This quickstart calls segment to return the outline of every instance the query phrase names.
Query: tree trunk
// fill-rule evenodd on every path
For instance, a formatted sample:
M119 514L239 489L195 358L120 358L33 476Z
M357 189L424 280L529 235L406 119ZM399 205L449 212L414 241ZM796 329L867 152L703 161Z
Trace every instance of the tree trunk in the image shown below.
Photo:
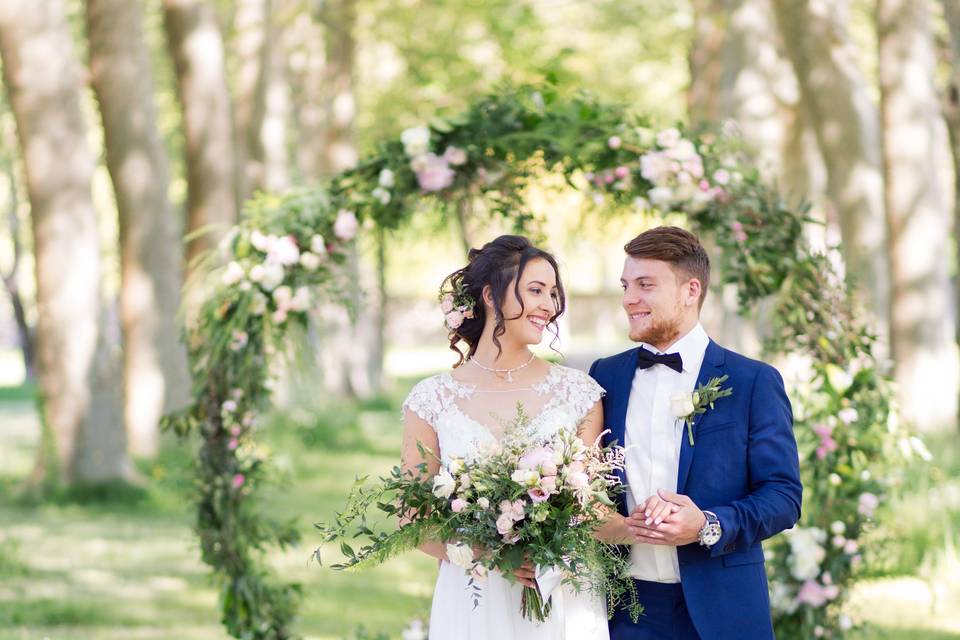
M927 4L910 0L879 0L877 8L878 56L883 140L884 191L891 273L891 344L900 405L905 416L924 431L951 426L957 417L958 363L947 257L949 244L944 230L950 226L948 200L940 179L940 167L948 164L947 139L934 80L936 62Z
M223 40L214 7L203 0L163 0L164 22L168 47L174 60L178 95L182 107L188 188L186 231L189 239L186 246L187 276L191 276L196 258L205 251L215 246L226 231L238 218L239 180L231 103L226 81Z
M0 132L0 155L2 159L3 171L9 184L7 217L12 247L12 262L8 272L0 274L11 302L22 355L26 380L32 381L35 376L34 338L33 331L27 322L25 308L19 285L19 276L24 253L20 230L20 222L18 214L19 202L16 175L14 168L14 158L15 141L8 138L6 130Z
M168 159L157 129L152 73L142 30L142 9L138 0L86 0L86 13L92 85L99 103L103 124L107 166L114 186L119 220L121 268L120 314L123 337L124 418L131 454L144 457L155 457L159 442L159 419L163 413L182 407L189 399L190 380L185 349L179 339L177 315L180 303L181 265L181 226L166 195L169 182Z
M266 99L271 67L270 61L272 48L270 31L272 7L272 0L238 0L235 5L234 26L232 37L232 47L236 60L236 118L238 163L242 169L244 190L241 197L245 200L256 191L262 189L265 181L263 124L266 113Z
M796 136L802 136L802 122L796 117L799 111L796 83L790 63L781 56L782 48L769 0L698 0L695 4L695 36L689 55L692 82L688 98L691 122L716 127L722 122L727 130L734 124L745 145L769 175L776 176L779 184L798 201L808 187L804 165L807 156L793 157ZM762 317L740 317L735 287L715 287L715 294L708 296L704 315L716 336L725 344L745 353L758 354L760 350L758 327L769 325Z
M720 115L720 96L719 89L726 62L722 56L724 45L727 40L724 36L727 24L725 5L724 0L693 0L693 36L688 57L690 84L687 95L687 108L689 120L693 126L717 125L722 119Z
M59 0L6 0L0 4L0 54L3 64L3 73L16 123L24 162L34 237L38 314L37 331L37 370L45 430L34 478L58 479L67 483L87 483L129 478L132 473L122 424L114 352L105 342L100 286L101 270L96 218L90 190L95 159L87 145L87 128L81 113L79 71L63 6ZM47 451L55 452L55 460L46 459Z
M356 397L367 397L380 390L383 359L383 321L385 297L378 268L362 258L359 240L348 263L354 281L362 283L362 289L355 289L354 306L362 310L352 322L343 309L328 309L323 313L326 320L321 354L326 384L333 392L346 392ZM310 81L317 83L320 89L313 92L322 94L322 127L313 134L313 140L320 144L316 160L308 161L319 173L318 177L329 177L354 166L358 159L354 127L356 112L354 92L356 0L336 0L324 4L315 17L324 27L325 54L323 67L311 67L315 71L323 71L320 77L314 75ZM375 264L382 256L380 249L375 246Z
M805 107L827 170L826 189L841 229L843 253L849 278L860 284L869 308L876 315L878 333L885 338L888 334L889 278L883 205L883 183L879 142L880 136L877 110L870 100L867 85L854 59L846 27L846 1L828 3L821 0L771 0L779 30L798 82L800 95Z
M949 33L949 59L945 62L950 71L949 82L942 101L944 114L949 133L951 154L953 159L953 233L955 250L960 252L960 0L943 0L942 3ZM955 273L953 293L954 297L954 315L956 326L955 340L960 347L960 273ZM960 257L955 265L955 271L960 271Z

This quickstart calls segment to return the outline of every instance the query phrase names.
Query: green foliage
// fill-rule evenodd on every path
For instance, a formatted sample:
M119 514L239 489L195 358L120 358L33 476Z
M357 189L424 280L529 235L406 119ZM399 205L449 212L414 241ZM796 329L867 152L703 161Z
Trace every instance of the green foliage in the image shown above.
M290 638L298 587L273 583L259 556L271 545L284 546L297 538L295 524L267 520L256 506L255 492L271 476L266 458L254 443L257 416L268 404L270 358L283 351L289 328L303 325L306 296L318 293L331 302L345 300L342 269L358 218L389 229L400 226L427 201L444 213L466 201L485 203L488 210L527 230L537 221L524 206L523 191L532 176L545 169L562 175L570 186L587 190L605 211L650 209L685 217L693 231L710 235L721 249L719 271L722 281L738 287L741 307L746 310L765 298L774 297L773 333L766 347L808 358L811 374L795 400L805 493L802 529L816 542L836 520L843 522L845 539L861 547L875 524L873 510L898 488L886 473L917 447L897 422L887 375L872 353L873 337L827 257L811 252L804 239L805 209L791 208L738 150L738 142L717 135L651 130L642 118L584 94L568 95L552 82L535 86L507 86L476 101L462 115L432 119L430 125L382 142L355 168L334 177L324 189L256 199L249 204L244 222L222 247L229 262L187 334L195 379L194 404L166 421L176 433L198 435L197 526L204 561L214 568L223 591L224 623L235 637ZM809 634L818 625L828 637L839 633L839 606L860 565L851 546L826 549L809 576L797 571L798 554L781 539L770 567L775 604L777 630L784 636ZM428 533L413 529L372 553L387 558L419 544ZM794 606L811 581L830 594L825 601ZM384 504L375 493L357 499L360 505ZM366 558L343 546L353 565Z

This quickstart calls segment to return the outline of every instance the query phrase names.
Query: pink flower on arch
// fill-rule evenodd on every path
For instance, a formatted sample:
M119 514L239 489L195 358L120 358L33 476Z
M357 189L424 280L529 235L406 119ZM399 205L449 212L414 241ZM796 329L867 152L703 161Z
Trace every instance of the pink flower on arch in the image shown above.
M236 473L232 479L231 484L234 489L238 489L244 485L245 481L245 476L241 473Z

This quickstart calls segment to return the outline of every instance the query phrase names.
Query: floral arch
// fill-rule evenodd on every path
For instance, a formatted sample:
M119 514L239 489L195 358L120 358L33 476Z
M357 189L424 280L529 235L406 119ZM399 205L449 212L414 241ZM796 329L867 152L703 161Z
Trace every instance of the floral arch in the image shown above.
M850 623L839 611L845 592L864 565L864 550L880 502L890 489L885 470L908 456L911 441L897 424L887 377L873 353L874 340L827 256L810 250L804 238L805 210L790 207L727 138L670 128L657 132L622 108L601 103L585 95L561 96L553 86L524 86L485 96L459 117L404 131L400 139L386 140L356 167L333 178L323 189L276 196L261 195L249 203L243 220L222 245L227 259L187 334L195 385L192 406L166 417L165 426L199 439L196 526L204 562L211 567L221 589L223 623L235 638L292 638L300 587L279 582L264 566L262 556L267 547L292 544L299 538L297 524L272 522L259 512L256 499L268 462L251 446L256 436L256 415L269 404L268 364L291 325L305 323L307 311L316 299L342 300L337 282L360 220L371 220L385 229L400 226L424 197L450 207L463 197L480 198L522 230L534 218L522 201L521 190L538 166L562 175L573 187L590 189L612 207L650 208L684 215L688 227L716 243L719 281L736 285L742 311L763 299L772 299L772 325L765 350L803 355L810 362L808 378L792 392L805 493L802 520L795 529L766 543L773 612L779 638L838 637Z

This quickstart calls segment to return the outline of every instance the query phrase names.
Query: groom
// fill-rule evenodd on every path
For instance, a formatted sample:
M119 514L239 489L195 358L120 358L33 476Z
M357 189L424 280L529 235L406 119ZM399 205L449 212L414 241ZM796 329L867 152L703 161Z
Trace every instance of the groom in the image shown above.
M616 441L627 447L624 482L630 486L620 504L615 537L630 544L630 571L646 613L634 624L625 610L615 612L610 624L611 640L672 639L773 639L762 541L795 524L799 518L802 492L791 408L780 375L773 367L722 348L709 338L698 320L709 281L709 258L695 235L675 227L659 227L640 234L624 247L627 254L622 274L623 304L629 320L629 337L641 346L595 362L589 373L607 390L603 402L608 433L606 445ZM699 385L726 375L722 388L733 391L693 421L691 444L687 428L672 408Z

